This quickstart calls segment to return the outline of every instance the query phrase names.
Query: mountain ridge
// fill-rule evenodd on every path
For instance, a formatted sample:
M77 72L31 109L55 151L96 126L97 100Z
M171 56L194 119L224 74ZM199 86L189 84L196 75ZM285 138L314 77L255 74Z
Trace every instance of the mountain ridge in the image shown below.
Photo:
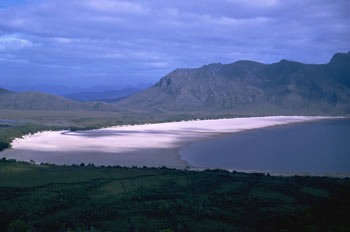
M4 94L8 94L13 93L15 92L2 88L0 88L0 95Z
M204 65L198 68L179 68L162 77L157 83L146 89L113 103L95 101L81 102L41 92L13 92L0 88L0 109L52 110L60 110L73 111L77 110L92 111L135 111L155 113L160 112L178 112L230 113L246 115L289 115L294 114L317 115L339 115L350 114L350 53L335 53L327 64L307 64L283 59L276 63L266 64L254 61L242 60L227 64L216 63Z
M350 53L336 53L327 64L306 64L284 59L274 64L265 64L253 61L239 61L229 64L215 63L192 69L176 69L165 76L158 82L150 88L135 94L116 103L123 108L135 108L147 110L174 111L222 111L270 114L277 114L281 113L292 114L302 113L307 114L350 114L350 88L350 74Z
M84 111L82 110L91 111L117 111L115 106L107 103L101 102L81 102L75 101L59 96L51 94L35 91L18 92L6 91L0 95L0 109L10 109L33 110L49 110L78 111L76 110ZM0 93L2 92L0 89Z

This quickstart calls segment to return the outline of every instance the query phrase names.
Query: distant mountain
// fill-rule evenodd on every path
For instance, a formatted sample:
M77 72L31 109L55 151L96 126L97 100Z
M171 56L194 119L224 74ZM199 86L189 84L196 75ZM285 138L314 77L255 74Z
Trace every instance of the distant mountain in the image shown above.
M111 102L115 102L125 98L139 91L140 91L140 89L134 88L124 88L126 89L121 89L112 91L90 92L79 92L67 94L63 95L63 97L70 99L84 102L89 101L98 101Z
M0 95L5 94L13 93L14 92L1 88L0 89Z
M276 114L350 114L350 53L339 53L334 55L330 62L326 64L306 64L285 60L271 64L266 64L250 61L240 61L230 64L212 64L193 69L177 69L165 76L153 86L116 103L119 107L158 111L192 111L241 113L254 115L261 114L271 115Z
M216 113L229 113L249 115L268 115L307 114L337 115L350 114L350 53L336 53L328 64L306 64L285 60L271 64L264 64L252 61L240 61L230 64L212 64L193 69L177 69L165 76L153 86L116 102L111 103L94 101L90 102L79 102L91 99L103 99L107 101L114 101L113 96L124 98L120 95L137 90L103 92L97 93L85 92L70 95L69 97L80 101L73 100L58 96L39 92L13 92L0 88L0 109L54 110L79 110L102 111L115 111L126 110L156 112L193 112Z
M59 96L63 96L76 93L87 92L91 93L102 92L109 92L120 91L129 89L133 89L142 90L147 88L153 85L155 83L143 82L138 83L134 82L128 83L128 85L124 82L120 82L106 83L98 85L85 86L87 83L78 84L72 81L72 83L61 84L35 83L30 83L22 82L15 84L8 84L0 85L2 88L10 90L17 92L26 92L30 91L43 92Z
M40 92L21 92L17 93L5 90L6 89L0 89L0 109L11 109L34 110L62 110L73 111L78 110L101 111L116 111L117 107L114 105L102 102L90 102L84 103L63 98L63 97L58 96Z

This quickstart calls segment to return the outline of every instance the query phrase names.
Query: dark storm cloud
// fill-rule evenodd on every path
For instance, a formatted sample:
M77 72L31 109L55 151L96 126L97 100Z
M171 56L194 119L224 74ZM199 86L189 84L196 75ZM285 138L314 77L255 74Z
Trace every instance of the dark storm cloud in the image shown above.
M40 83L76 85L86 86L109 83L114 85L141 82L154 82L171 70L180 67L195 67L214 62L230 63L240 59L248 59L263 62L276 62L283 58L310 63L326 63L335 52L344 52L350 49L349 0L229 0L173 1L151 0L145 1L93 0L27 0L25 1L4 1L0 9L0 85L23 83Z

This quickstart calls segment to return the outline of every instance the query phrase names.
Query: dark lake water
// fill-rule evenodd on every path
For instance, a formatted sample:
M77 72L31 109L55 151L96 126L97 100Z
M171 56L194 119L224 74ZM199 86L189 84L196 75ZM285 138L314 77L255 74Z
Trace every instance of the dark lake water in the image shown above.
M182 159L197 167L218 168L223 168L241 170L268 171L277 172L307 172L316 174L321 173L350 173L350 119L336 119L332 120L324 120L313 122L299 123L240 132L216 139L195 143L179 150Z

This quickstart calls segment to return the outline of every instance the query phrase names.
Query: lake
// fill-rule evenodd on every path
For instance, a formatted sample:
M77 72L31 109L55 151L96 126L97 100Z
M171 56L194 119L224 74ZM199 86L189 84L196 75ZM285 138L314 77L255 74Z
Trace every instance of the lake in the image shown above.
M181 158L196 167L233 169L238 170L280 172L306 172L315 174L330 173L334 174L339 173L350 173L350 119L334 119L332 120L324 120L277 126L260 129L249 130L232 134L227 136L212 140L198 142L180 149L179 151Z

